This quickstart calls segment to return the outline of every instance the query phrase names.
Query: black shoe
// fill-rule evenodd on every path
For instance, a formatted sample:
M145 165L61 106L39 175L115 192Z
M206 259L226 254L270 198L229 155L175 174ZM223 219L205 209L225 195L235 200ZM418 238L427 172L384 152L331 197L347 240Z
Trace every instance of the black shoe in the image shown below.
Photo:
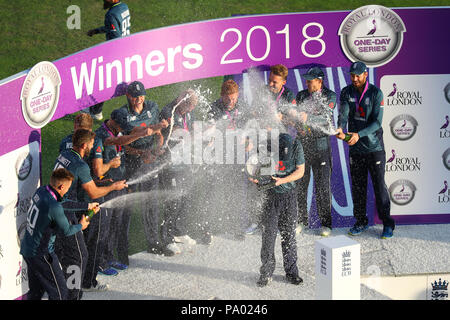
M157 254L162 254L161 248L155 246L153 247L148 247L147 251L148 253Z
M162 250L162 254L167 257L174 256L175 254L175 252L166 247L165 247L160 250Z
M304 280L297 275L293 276L294 275L286 275L286 280L290 283L296 285L298 285L302 283L303 281Z
M264 287L268 285L268 283L272 281L272 278L270 277L266 277L268 276L261 275L259 279L256 284L257 284L258 287Z
M155 254L167 256L172 256L175 254L174 252L170 250L165 247L155 246L150 246L147 251L150 253Z

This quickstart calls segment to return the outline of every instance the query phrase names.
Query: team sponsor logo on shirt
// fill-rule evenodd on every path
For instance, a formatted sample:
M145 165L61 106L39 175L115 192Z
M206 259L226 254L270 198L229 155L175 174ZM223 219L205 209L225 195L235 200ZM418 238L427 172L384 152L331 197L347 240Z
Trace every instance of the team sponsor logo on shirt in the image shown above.
M410 115L406 114L401 114L392 119L390 123L391 134L398 140L405 141L411 139L415 134L417 130L418 123L416 119Z
M130 15L129 10L127 10L121 13L122 20L123 19L124 19Z
M415 186L411 181L404 179L400 179L391 184L388 190L390 195L391 201L398 205L403 206L408 204L414 199L417 188Z
M29 126L33 128L41 128L49 122L55 113L59 100L61 80L58 70L53 63L44 61L37 64L28 72L21 90L22 112L25 119Z
M359 8L353 11L345 18L340 27L338 33L340 37L341 46L345 55L352 61L361 61L370 67L378 67L386 64L396 56L402 46L403 38L403 34L406 30L404 23L398 15L390 9L383 6L375 5L367 5Z

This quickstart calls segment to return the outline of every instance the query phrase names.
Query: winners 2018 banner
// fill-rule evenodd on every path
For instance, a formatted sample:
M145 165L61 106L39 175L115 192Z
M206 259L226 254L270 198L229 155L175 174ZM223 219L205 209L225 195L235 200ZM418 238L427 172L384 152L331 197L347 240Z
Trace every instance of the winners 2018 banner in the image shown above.
M100 44L52 62L43 61L25 71L0 81L0 93L3 125L0 131L0 164L3 169L0 174L0 299L16 298L26 292L26 266L19 253L18 243L23 233L30 198L40 182L40 155L40 129L48 123L92 105L122 95L124 85L138 79L148 88L197 79L231 74L239 82L245 98L252 99L245 92L248 81L248 70L257 68L263 75L271 64L284 64L289 68L288 87L296 93L306 86L300 75L313 64L321 67L325 73L325 85L339 95L342 88L350 84L348 69L352 61L361 60L369 67L369 81L382 89L384 96L384 114L383 125L386 154L386 183L391 196L392 214L399 224L450 223L450 124L450 69L448 31L450 27L450 7L410 8L391 9L374 5L350 11L242 16L173 26L142 32ZM333 167L332 183L333 203L333 227L351 226L354 222L348 163L348 152L346 144L332 137ZM312 182L308 194L311 227L318 227ZM368 209L371 224L378 223L372 190L369 186Z

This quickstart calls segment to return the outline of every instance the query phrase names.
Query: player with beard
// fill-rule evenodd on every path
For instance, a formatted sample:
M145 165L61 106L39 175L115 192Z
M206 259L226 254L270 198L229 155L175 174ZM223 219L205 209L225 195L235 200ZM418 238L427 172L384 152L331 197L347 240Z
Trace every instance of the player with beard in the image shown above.
M344 140L347 136L342 131L348 126L347 134L351 136L347 142L349 146L350 170L352 185L352 195L354 206L353 214L356 220L355 224L349 231L350 235L355 236L360 234L368 229L368 220L366 212L366 206L368 175L370 173L374 191L378 215L384 226L381 238L387 239L392 237L395 226L395 222L390 215L390 199L385 180L385 170L386 156L384 147L382 122L384 108L383 93L379 88L369 83L367 68L363 62L357 61L350 66L350 73L352 84L342 89L340 97L340 109L338 123L337 138Z
M90 199L95 199L103 197L113 190L121 190L126 187L125 180L115 182L109 186L100 187L95 184L91 176L89 165L82 158L89 153L93 146L94 142L95 133L91 131L83 129L79 129L73 133L73 145L71 149L67 150L63 150L56 160L55 169L64 168L71 172L74 177L72 184L64 199L63 205L66 216L70 224L77 224L83 214L94 206L98 206L98 203L92 203ZM79 232L71 236L67 237L57 233L55 244L55 249L67 278L71 276L73 272L72 268L68 271L68 267L78 266L82 281L88 261L88 253L83 234ZM69 290L69 299L81 300L82 294L81 287L75 287ZM108 287L99 285L93 278L93 287L97 290L104 290ZM74 206L79 210L72 210Z

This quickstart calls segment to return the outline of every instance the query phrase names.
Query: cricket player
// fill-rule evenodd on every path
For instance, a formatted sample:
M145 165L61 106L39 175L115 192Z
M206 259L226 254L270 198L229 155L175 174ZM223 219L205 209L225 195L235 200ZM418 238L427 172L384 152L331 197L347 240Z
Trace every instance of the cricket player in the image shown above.
M123 37L130 34L130 30L131 26L129 9L127 5L119 0L104 0L104 9L108 10L105 15L104 26L89 30L86 34L91 37L96 34L105 33L107 41L118 38ZM103 118L102 112L103 102L90 107L89 106L89 111L92 116L97 120L102 120Z
M281 103L296 104L295 95L286 85L288 73L288 68L281 64L271 66L270 71L268 82L268 87L277 105Z
M273 272L275 271L275 246L278 229L280 231L284 270L286 274L286 280L292 284L298 285L304 281L298 276L296 235L295 230L297 223L297 203L295 190L296 186L296 181L303 177L305 165L303 150L300 140L298 139L293 140L289 134L285 133L280 133L278 137L279 143L279 159L277 167L277 172L272 177L276 182L275 187L266 191L267 193L267 199L264 205L262 220L263 230L262 237L260 277L256 284L260 287L264 287L271 281ZM249 178L253 183L258 183L258 180ZM269 143L268 152L275 152L271 149Z
M197 240L203 244L210 245L212 237L208 227L204 226L198 230L198 220L193 209L193 196L190 190L194 181L194 175L191 169L191 165L184 163L175 163L173 162L164 168L161 173L161 188L175 193L180 192L182 196L170 201L164 202L164 225L165 243L176 252L181 252L176 242L184 243L190 245L196 244ZM179 143L185 143L180 141L177 142L171 139L178 135L178 132L182 132L187 135L191 135L194 129L194 118L193 111L198 103L198 97L194 90L189 89L182 92L179 96L164 107L161 111L160 118L168 122L169 126L161 131L165 140L172 151L166 151L166 156L172 157L177 154L175 146Z
M88 164L83 159L84 156L90 153L94 143L95 132L83 129L79 129L73 133L73 147L69 150L63 150L55 161L55 170L59 168L64 168L70 171L74 177L73 183L65 196L65 201L63 205L65 209L65 213L70 223L74 224L78 223L80 213L86 212L89 208L88 205L93 199L97 199L102 197L114 190L121 190L127 186L124 180L118 181L108 186L98 187L93 181ZM86 280L84 278L88 260L88 251L85 242L84 234L77 233L68 237L63 237L59 234L57 234L55 245L57 253L61 260L62 265L67 277L71 276L67 271L68 266L79 266L84 284ZM90 286L84 288L87 290L104 290L108 288L99 284L96 279L89 276ZM82 292L81 288L74 288L69 291L69 299L74 299L79 300L82 296ZM78 210L72 210L74 206L73 202L78 206ZM89 271L93 270L92 274L95 274L97 270L89 268Z
M72 236L87 228L89 224L84 215L81 218L76 224L70 224L65 215L64 210L61 204L63 196L69 191L74 177L68 170L61 168L54 171L50 178L50 184L45 186L38 188L31 199L31 204L27 216L27 225L25 235L21 243L20 253L24 258L28 267L28 276L29 290L27 294L27 300L40 300L46 291L50 300L66 300L68 297L68 290L65 276L61 268L58 257L55 253L54 249L54 245L56 234L56 230L60 230L63 236Z
M348 143L349 147L350 169L352 184L352 193L354 208L355 225L349 230L349 234L355 236L360 234L368 229L368 220L366 212L367 182L369 172L373 185L378 215L383 222L382 239L392 238L395 227L395 222L390 215L390 199L385 180L385 166L386 158L384 146L382 123L384 104L382 91L367 80L368 74L366 65L362 62L356 61L350 66L350 73L352 84L342 89L340 97L340 106L337 138L345 139L344 129L348 126L348 134L352 135Z
M127 100L127 104L120 108L126 116L126 122L121 125L124 133L129 134L138 127L146 127L156 131L160 131L168 125L167 121L160 121L158 105L154 101L146 100L146 91L142 82L134 81L128 85L126 93ZM125 169L127 181L145 174L145 165L155 162L163 142L162 135L151 135L139 139L125 146ZM142 199L141 206L144 228L148 244L148 250L150 253L161 254L168 256L175 254L165 247L161 239L160 232L160 216L159 201L155 194ZM159 190L159 177L156 176L134 185L133 191L147 192ZM131 206L125 210L132 210Z
M323 236L330 236L332 227L331 210L331 194L330 185L332 168L331 155L331 148L329 135L320 128L326 129L330 127L336 102L336 94L332 91L324 86L324 72L318 67L312 67L303 76L306 80L307 89L301 91L297 94L296 99L299 121L296 127L297 131L297 135L303 146L305 158L305 173L303 178L298 182L298 190L299 226L301 229L301 224L308 226L307 198L308 188L311 177L310 173L312 169L314 177L315 192L318 215L322 226L320 233Z
M219 98L211 104L211 118L215 123L216 129L225 134L226 142L231 138L234 142L233 150L234 154L233 163L215 164L212 169L211 179L215 179L215 188L225 206L223 206L223 213L227 214L221 219L225 221L229 219L232 223L231 227L236 240L244 240L246 234L251 234L255 232L257 227L257 223L252 223L249 212L252 208L248 203L253 200L248 198L248 182L247 178L243 172L243 165L238 163L238 143L244 143L244 141L236 141L235 135L236 131L243 128L248 117L249 108L243 100L239 98L240 94L238 84L232 79L223 82ZM236 201L229 201L230 193L237 195ZM226 153L226 147L224 153L226 159L230 158ZM206 199L210 198L210 195L206 194ZM249 157L247 151L245 160ZM214 208L218 204L212 203Z
M111 114L111 118L103 122L101 126L95 131L96 135L102 144L102 151L99 156L92 160L92 170L94 175L98 177L102 177L101 181L105 184L110 184L115 181L119 181L125 179L125 157L123 146L127 145L141 138L154 134L153 130L147 127L138 127L129 135L122 135L123 130L122 127L127 127L127 113L122 109L116 109ZM101 224L98 222L98 239L96 243L96 252L98 252L100 273L104 275L117 275L117 270L123 270L127 269L129 264L128 255L128 232L131 218L130 211L124 210L124 206L120 206L115 208L105 209L106 213L102 218ZM119 191L112 191L103 198L104 202L128 193L124 189ZM112 167L105 172L102 169L104 165L113 161L119 161L119 167ZM117 250L118 260L114 259L114 251Z

